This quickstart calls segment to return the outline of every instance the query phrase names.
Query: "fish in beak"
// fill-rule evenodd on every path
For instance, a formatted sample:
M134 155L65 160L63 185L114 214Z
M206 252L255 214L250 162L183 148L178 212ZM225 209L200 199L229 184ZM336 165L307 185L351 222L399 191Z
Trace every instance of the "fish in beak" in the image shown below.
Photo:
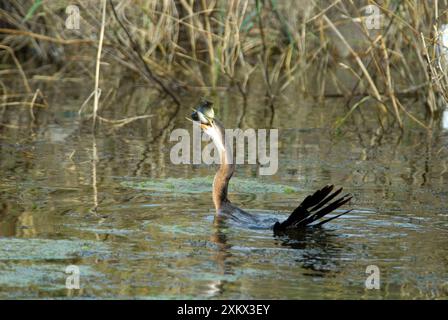
M203 100L199 105L196 110L192 113L191 117L193 121L196 121L200 123L201 128L205 130L213 125L214 115L214 111L212 107L212 102L205 100Z
M219 150L221 152L225 150L223 140L223 134L216 124L214 120L214 111L212 107L212 102L205 100L203 100L192 114L191 117L194 122L199 122L200 126L208 136L212 139Z

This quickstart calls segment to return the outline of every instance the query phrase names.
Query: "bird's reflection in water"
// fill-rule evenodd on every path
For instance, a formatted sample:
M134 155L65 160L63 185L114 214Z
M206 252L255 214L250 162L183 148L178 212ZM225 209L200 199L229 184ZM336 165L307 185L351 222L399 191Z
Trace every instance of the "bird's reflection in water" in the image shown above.
M232 245L227 242L227 236L225 232L227 228L226 219L219 216L215 216L213 223L213 233L211 237L211 241L216 245L217 251L215 256L215 260L217 261L220 268L220 271L224 274L231 272L231 265L226 260L231 257L230 249Z
M312 229L296 230L292 232L284 233L278 233L274 234L275 240L280 246L300 250L302 251L301 257L295 260L305 269L316 271L311 274L314 276L325 276L325 273L333 272L337 272L341 261L340 257L343 247L337 234L332 230L321 228L314 228Z
M337 234L332 230L320 228L316 228L284 233L274 233L273 238L274 244L278 246L287 248L301 251L300 256L295 259L298 265L304 269L312 271L309 273L304 273L304 275L323 277L333 274L339 270L341 261L340 257L343 247ZM216 270L221 277L210 282L206 291L207 296L212 297L219 297L224 293L226 287L229 283L225 277L234 274L234 264L232 259L231 246L227 235L228 223L226 217L215 216L213 224L213 231L210 240L215 246L215 251L213 258L217 266Z
M210 241L216 245L216 251L214 255L214 259L218 267L217 272L224 277L225 275L229 275L233 274L232 269L232 265L230 259L232 255L230 251L231 245L227 241L227 236L225 232L227 228L225 218L219 216L215 216L213 223L213 232L211 236ZM213 297L213 296L217 297L223 294L225 285L228 282L224 279L216 279L218 280L213 280L209 283L208 288L206 292L207 295Z

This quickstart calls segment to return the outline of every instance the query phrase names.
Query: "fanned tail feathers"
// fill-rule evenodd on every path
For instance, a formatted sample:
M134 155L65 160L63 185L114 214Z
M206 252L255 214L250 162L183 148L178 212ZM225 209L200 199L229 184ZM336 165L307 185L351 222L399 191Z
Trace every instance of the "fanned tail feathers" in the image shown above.
M334 187L333 185L328 185L317 191L312 195L306 197L302 203L297 207L285 221L281 222L277 222L274 226L274 231L282 231L300 229L311 226L313 227L320 226L351 211L349 210L337 215L324 220L316 222L318 220L322 218L336 209L350 201L352 197L349 193L337 199L330 203L330 201L337 197L342 192L342 188L340 188L332 193L331 193Z

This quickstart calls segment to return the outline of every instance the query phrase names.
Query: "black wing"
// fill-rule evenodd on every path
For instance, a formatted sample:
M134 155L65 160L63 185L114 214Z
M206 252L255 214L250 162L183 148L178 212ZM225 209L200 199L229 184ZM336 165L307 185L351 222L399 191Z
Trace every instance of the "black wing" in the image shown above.
M275 232L296 229L301 229L310 226L320 226L342 215L351 211L351 209L340 214L319 222L313 224L313 223L351 200L352 196L347 194L330 203L328 203L342 192L342 188L339 189L331 193L334 187L333 185L328 185L317 191L312 195L306 197L304 201L297 207L285 221L281 222L276 222L273 227Z

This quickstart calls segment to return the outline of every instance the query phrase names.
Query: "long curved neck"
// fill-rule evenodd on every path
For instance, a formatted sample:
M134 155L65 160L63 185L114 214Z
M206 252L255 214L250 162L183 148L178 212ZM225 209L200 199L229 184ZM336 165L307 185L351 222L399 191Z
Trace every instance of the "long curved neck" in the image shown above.
M227 145L223 143L225 150L220 150L220 155L221 163L219 168L214 178L213 187L213 200L215 207L218 212L222 208L223 204L231 202L227 199L228 191L228 185L231 178L235 170L235 165L233 159L233 153ZM219 122L217 123L221 130L221 134L222 142L226 141L225 140L224 131L225 133L224 127Z

